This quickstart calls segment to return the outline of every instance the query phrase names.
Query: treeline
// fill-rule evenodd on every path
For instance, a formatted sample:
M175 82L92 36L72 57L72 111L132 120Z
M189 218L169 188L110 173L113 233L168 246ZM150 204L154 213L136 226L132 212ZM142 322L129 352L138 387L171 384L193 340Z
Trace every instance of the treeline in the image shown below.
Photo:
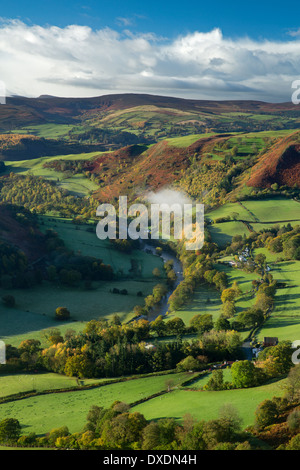
M13 134L2 134L0 137L0 156L2 156L3 160L20 160L31 159L45 156L66 155L105 150L104 146L98 143L91 145L75 142L76 141L70 142L65 140L55 139L48 139L31 135Z
M28 339L22 342L19 348L7 346L7 364L0 366L0 370L11 372L21 370L46 370L70 376L83 377L117 377L127 375L148 373L174 369L180 364L181 368L187 367L187 371L191 366L189 362L190 358L194 359L193 366L196 370L202 370L207 363L223 360L232 360L242 356L241 344L242 340L238 332L230 331L214 331L211 319L205 319L196 318L187 329L181 319L173 318L165 320L160 317L153 323L141 318L123 326L116 315L110 325L105 321L93 320L87 323L85 330L77 335L72 329L63 337L57 329L50 329L45 331L45 337L49 346L43 349L39 340ZM191 341L183 341L181 335L185 333L199 333L201 338ZM168 341L155 341L161 334L176 336ZM181 362L189 357L186 364Z
M80 143L93 143L91 144L99 143L103 144L107 146L111 145L120 146L124 146L148 142L146 141L150 141L149 137L145 136L139 136L131 132L122 131L105 128L92 127L88 128L83 132L79 129L77 130L75 126L68 134L71 139L79 142ZM150 142L154 142L152 138Z
M184 271L184 280L179 284L170 297L169 300L170 311L175 311L181 308L185 304L192 299L193 295L197 286L202 283L206 283L214 286L221 293L228 285L228 279L226 273L219 271L214 268L214 260L219 249L215 243L205 242L203 248L198 252L187 252L182 245L178 244L178 255L183 265Z

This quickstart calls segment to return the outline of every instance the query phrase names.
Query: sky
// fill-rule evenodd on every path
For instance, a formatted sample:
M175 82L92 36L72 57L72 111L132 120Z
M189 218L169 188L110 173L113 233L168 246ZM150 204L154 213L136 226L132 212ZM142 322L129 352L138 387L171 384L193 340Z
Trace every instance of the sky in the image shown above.
M0 80L5 86L7 95L37 96L44 94L59 96L95 96L117 93L143 93L199 99L255 99L263 101L280 102L291 100L293 82L300 79L300 3L295 1L215 1L190 0L186 2L175 0L143 2L135 0L88 0L83 3L70 0L12 1L1 4L0 19Z

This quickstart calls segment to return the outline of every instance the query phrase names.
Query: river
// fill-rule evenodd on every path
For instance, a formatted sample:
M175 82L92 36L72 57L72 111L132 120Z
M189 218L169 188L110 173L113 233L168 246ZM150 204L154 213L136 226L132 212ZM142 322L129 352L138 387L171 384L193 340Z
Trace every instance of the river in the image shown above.
M171 259L173 262L173 268L175 272L177 277L172 289L170 289L160 302L149 312L147 319L150 321L154 320L160 315L164 316L168 310L168 302L170 296L182 280L184 279L183 274L183 270L182 265L175 255L170 252L163 250L160 256L164 263ZM156 248L153 246L144 242L142 246L143 251L150 251L153 255L158 256L156 252Z

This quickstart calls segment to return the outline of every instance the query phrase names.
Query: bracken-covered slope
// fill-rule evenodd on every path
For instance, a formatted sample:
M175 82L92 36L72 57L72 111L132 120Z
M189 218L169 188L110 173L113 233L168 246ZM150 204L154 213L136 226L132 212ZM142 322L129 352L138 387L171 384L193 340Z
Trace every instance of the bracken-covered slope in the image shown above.
M267 188L276 182L279 186L286 185L292 188L295 184L300 187L300 133L296 132L289 136L281 139L271 147L269 151L261 157L257 163L252 169L250 179L245 183L251 187Z
M143 146L130 146L111 153L107 153L89 163L89 171L98 174L103 174L103 187L98 190L94 195L98 200L110 200L122 194L130 194L134 197L145 191L155 191L171 185L180 179L183 173L190 165L190 160L196 153L199 158L219 141L223 141L230 136L224 133L223 135L204 137L186 147L179 147L173 146L166 140L161 141L145 150Z

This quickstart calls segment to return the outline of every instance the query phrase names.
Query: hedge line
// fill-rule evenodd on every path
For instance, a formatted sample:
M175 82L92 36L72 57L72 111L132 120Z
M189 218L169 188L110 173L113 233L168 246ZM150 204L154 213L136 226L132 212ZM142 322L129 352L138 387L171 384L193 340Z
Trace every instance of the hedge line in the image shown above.
M109 379L102 382L98 384L90 384L73 387L45 390L40 391L34 390L27 391L23 392L19 392L15 394L8 395L4 397L0 397L0 404L5 403L11 402L27 398L43 395L59 393L73 392L85 390L89 390L97 388L115 383L119 383L128 381L133 380L155 376L168 375L178 372L174 369L166 371L160 371L152 373L128 377L124 377L113 379Z

